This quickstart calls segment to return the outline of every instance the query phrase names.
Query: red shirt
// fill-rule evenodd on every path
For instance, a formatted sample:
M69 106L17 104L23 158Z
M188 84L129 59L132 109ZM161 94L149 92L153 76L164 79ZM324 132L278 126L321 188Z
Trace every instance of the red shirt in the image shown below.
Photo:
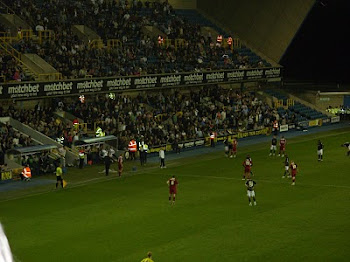
M280 146L281 148L285 148L286 142L287 141L283 138L281 138L280 141Z
M123 165L123 158L124 157L120 156L118 158L118 164L121 168Z
M245 169L245 171L250 171L252 164L253 164L251 159L248 158L244 160L243 165Z
M234 150L236 150L237 144L238 144L237 140L233 140L232 145Z
M176 193L177 189L178 181L177 182L176 178L170 178L167 183L168 183L169 187L169 189L170 193Z
M292 172L292 175L296 175L297 171L297 165L295 163L291 163L290 167Z

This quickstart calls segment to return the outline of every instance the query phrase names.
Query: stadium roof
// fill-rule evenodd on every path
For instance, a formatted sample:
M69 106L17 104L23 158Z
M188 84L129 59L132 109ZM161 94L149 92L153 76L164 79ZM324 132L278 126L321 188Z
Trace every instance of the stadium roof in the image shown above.
M42 152L43 151L49 150L57 148L57 146L56 145L48 144L46 145L39 145L24 147L18 147L8 150L7 153L14 154L28 155Z
M116 140L117 138L116 136L112 135L107 135L109 136L97 137L87 138L83 138L76 142L77 145L97 144L99 144L103 143L107 141Z

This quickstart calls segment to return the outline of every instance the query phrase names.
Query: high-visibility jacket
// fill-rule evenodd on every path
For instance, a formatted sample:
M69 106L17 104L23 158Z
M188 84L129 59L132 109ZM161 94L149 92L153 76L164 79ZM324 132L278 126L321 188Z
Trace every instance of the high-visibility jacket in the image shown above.
M128 149L131 153L132 152L136 152L137 150L137 145L135 140L132 140L129 142Z
M97 127L96 132L96 137L101 137L105 136L105 131L104 133L101 127Z
M278 129L278 122L275 120L273 124L273 128L276 129Z
M80 150L79 153L79 157L80 159L84 159L84 155L85 155L83 150Z
M223 36L222 35L218 35L217 37L217 41L218 43L222 43L223 39Z
M228 37L227 42L228 45L231 46L233 42L233 41L232 37Z
M22 172L22 175L27 178L31 178L32 177L31 174L31 169L29 167L25 167Z

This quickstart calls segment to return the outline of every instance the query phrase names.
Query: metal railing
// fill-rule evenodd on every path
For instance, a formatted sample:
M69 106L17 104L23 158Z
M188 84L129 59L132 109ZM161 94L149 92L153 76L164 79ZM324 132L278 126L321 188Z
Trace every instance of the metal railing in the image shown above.
M55 80L59 80L62 79L62 74L58 72L52 73L41 73L39 74L33 71L30 66L23 62L22 57L22 53L21 53L14 48L7 42L1 41L0 39L0 49L4 50L7 53L12 56L16 59L16 61L20 63L22 67L30 71L31 73L37 81Z
M52 40L54 37L54 32L51 30L43 30L38 32L38 40L39 44L42 44L43 40L48 40L46 39Z
M15 13L11 8L1 1L0 0L0 5L5 11L6 9L6 13L9 14L15 14Z

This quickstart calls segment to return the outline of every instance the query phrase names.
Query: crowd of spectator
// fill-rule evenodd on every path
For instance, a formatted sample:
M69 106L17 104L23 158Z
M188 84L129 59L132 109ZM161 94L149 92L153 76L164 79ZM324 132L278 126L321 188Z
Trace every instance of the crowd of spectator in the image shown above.
M32 79L31 76L27 76L24 72L20 65L13 56L7 54L4 50L0 50L0 83L8 82L13 81L28 81Z
M30 136L25 136L21 133L15 130L11 125L7 124L0 124L0 144L2 152L6 152L8 149L12 149L16 147L22 147L34 145L34 141L32 140Z
M82 119L90 127L101 127L105 133L118 136L120 149L126 148L131 138L143 138L150 147L163 144L184 141L209 136L210 132L214 131L221 135L225 135L229 132L256 130L266 126L271 126L273 120L288 121L279 116L277 112L257 97L254 92L244 92L216 87L204 87L195 91L187 92L174 91L170 94L165 92L142 94L135 96L118 95L114 96L104 95L91 97L87 95L85 104L78 101L64 102L63 109Z
M16 0L14 1L4 1L9 5L25 20L29 21L34 31L48 29L54 31L55 35L54 39L46 39L40 44L30 39L22 39L13 46L22 53L36 53L60 72L67 78L80 78L89 75L96 77L106 76L166 73L189 71L256 67L263 66L262 62L251 64L248 57L242 56L228 48L216 44L216 39L201 35L201 29L199 25L190 23L178 15L167 1L161 3L157 2L123 1L65 1L61 0L53 1L30 1ZM72 30L72 25L83 23L93 29L104 39L119 39L123 44L117 48L103 48L99 49L91 48L74 34ZM180 38L186 40L180 48L176 48L172 45L159 44L157 38L144 35L142 28L147 25L155 26L165 33L169 39Z
M78 140L77 134L74 130L72 125L68 123L64 123L60 118L54 115L54 109L50 107L46 108L40 106L40 104L37 104L34 109L17 109L12 106L5 110L0 107L0 117L11 117L32 128L55 140L67 146L71 146L74 140ZM26 146L29 144L22 144L22 146Z
M49 153L50 152L44 152L40 153L26 156L22 156L21 161L21 165L24 166L29 165L30 169L31 169L32 175L36 176L39 175L51 173L55 172L57 164L57 163L50 158Z

